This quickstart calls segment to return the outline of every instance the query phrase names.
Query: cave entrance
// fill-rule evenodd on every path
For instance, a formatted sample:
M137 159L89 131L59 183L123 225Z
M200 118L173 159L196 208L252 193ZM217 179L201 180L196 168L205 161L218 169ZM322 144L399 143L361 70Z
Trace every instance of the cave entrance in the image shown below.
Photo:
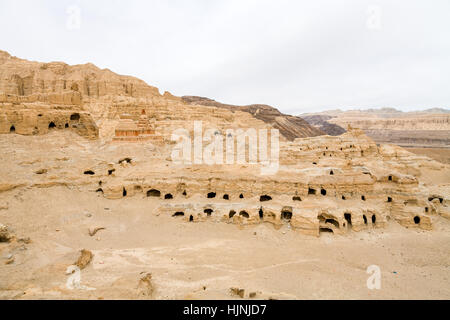
M366 201L366 197L363 195L362 194L361 199L362 201Z
M294 201L302 201L300 196L295 196L291 199Z
M318 217L320 223L331 224L338 228L339 228L339 222L333 217L328 215L322 214L321 213Z
M184 216L184 212L180 212L182 211L178 212L175 212L173 215L173 217L179 217Z
M375 225L376 223L376 215L372 215L371 221L372 219L372 224Z
M229 212L229 218L232 218L236 213L236 211L232 210Z
M49 129L53 129L57 127L56 126L54 122L50 122L48 126Z
M151 189L147 191L147 197L159 197L161 196L161 192L159 190L153 189Z
M264 218L264 214L262 208L260 208L259 211L259 218L262 220Z
M421 219L420 218L419 216L415 216L414 219L414 223L416 224L420 224Z
M392 198L390 197L388 197L387 200L388 203L391 203L392 202Z
M332 229L331 228L321 227L319 229L319 233L334 233Z
M229 200L229 195L228 194L224 194L223 197L224 200Z
M120 159L118 162L118 164L122 164L123 162L130 163L132 162L132 159L128 157L126 158Z
M367 219L366 215L363 215L364 224L368 225L367 224Z
M321 189L321 195L325 196L327 193L328 192L324 189Z
M13 124L10 128L10 133L14 133L16 130L14 125Z
M316 194L316 190L312 188L309 188L308 191L308 195L315 195Z
M289 222L291 220L292 216L292 211L290 210L285 209L281 211L281 220L284 221Z
M428 201L433 201L434 199L438 199L441 204L443 203L443 198L436 196L432 196L428 198Z
M83 172L85 173L83 174L88 175L95 175L95 172L91 170L87 170Z
M75 113L71 115L70 118L71 121L76 121L80 120L80 115L79 113Z
M169 193L167 194L166 194L164 198L167 199L173 199L173 195Z
M335 227L339 228L339 224L337 220L330 218L329 218L325 220L325 223L333 224Z
M352 224L351 214L349 213L345 213L344 216L344 218L347 222L347 227L350 228L351 228Z
M268 201L272 200L272 197L268 195L263 195L261 196L260 197L260 202Z
M211 192L207 194L207 198L215 198L216 197L216 193L215 192Z
M189 220L189 222L193 222L194 220L193 215L190 215Z
M249 214L245 211L244 210L239 213L240 216L245 218L249 218Z
M240 199L243 199L244 197L243 193L242 195L241 193L239 196Z
M123 197L127 196L127 192L124 186L123 190L122 195L123 193Z
M206 213L208 217L211 216L212 212L213 214L213 210L209 208L207 209L206 210L205 208L204 213Z

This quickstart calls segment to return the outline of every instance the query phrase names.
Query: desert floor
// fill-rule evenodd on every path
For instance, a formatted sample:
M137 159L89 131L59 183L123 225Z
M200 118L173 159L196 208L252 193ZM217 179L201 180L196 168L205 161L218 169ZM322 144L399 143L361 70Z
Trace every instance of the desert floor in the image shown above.
M177 218L155 214L156 203L146 198L133 197L129 199L109 200L90 192L82 192L64 187L17 189L1 193L2 201L8 206L0 211L0 221L12 228L17 237L30 237L31 243L0 243L0 299L128 299L145 298L137 288L139 280L144 273L152 273L154 289L153 299L220 299L239 298L230 294L231 286L245 289L245 298L251 292L257 292L256 299L450 299L450 225L442 217L434 217L434 231L403 228L391 220L387 228L353 232L343 235L321 234L320 238L302 235L286 225L277 230L270 223L243 227L216 222L189 223ZM81 273L81 283L86 288L70 290L66 288L66 268L75 262L82 248L93 251L93 260ZM381 290L368 290L366 283L370 275L365 272L369 265L378 265L381 270ZM88 228L106 227L94 236L89 236ZM12 256L15 261L5 265L6 259Z

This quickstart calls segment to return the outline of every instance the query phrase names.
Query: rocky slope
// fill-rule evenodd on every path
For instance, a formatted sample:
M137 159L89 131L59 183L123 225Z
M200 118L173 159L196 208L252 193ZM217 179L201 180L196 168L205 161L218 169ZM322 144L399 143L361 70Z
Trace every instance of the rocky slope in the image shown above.
M333 123L328 122L328 120L332 119L332 117L327 115L311 115L309 116L302 116L302 118L315 127L329 135L333 136L337 136L342 134L346 132L347 131L343 128Z
M257 105L237 108L225 107L225 105L206 103L197 99L198 103L193 103L174 96L166 91L162 96L156 88L148 85L143 81L133 77L119 75L107 69L101 69L92 64L87 64L70 66L62 62L44 63L24 60L12 56L6 52L0 50L0 133L13 132L26 135L45 134L52 128L71 130L90 138L99 138L107 141L111 140L121 115L126 114L137 119L143 110L149 115L160 134L167 138L177 128L187 128L192 131L192 122L199 119L207 127L220 129L238 126L257 129L266 128L276 128L281 130L282 139L292 140L298 137L316 136L323 134L300 118L281 114L278 110L268 106ZM73 123L70 118L75 114L82 115L80 122Z
M249 113L257 119L261 120L280 130L280 134L291 141L297 138L322 135L325 133L319 129L312 126L303 119L299 117L283 114L277 109L271 106L262 104L255 104L243 106L224 104L208 98L195 96L183 96L182 100L188 103L209 106L213 106L230 110L237 110Z

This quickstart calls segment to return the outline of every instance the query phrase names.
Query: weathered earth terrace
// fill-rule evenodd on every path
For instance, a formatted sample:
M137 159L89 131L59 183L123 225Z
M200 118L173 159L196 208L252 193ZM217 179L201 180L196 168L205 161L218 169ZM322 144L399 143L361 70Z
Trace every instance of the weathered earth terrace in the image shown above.
M395 222L404 227L433 231L435 221L446 221L449 217L450 171L447 165L409 152L395 145L377 144L359 129L350 128L341 136L328 136L299 119L283 117L264 121L245 111L189 103L167 92L162 95L156 89L133 77L120 76L106 69L101 70L91 64L72 66L59 62L41 63L22 60L0 51L0 151L2 162L0 169L0 209L8 211L9 197L17 190L40 190L63 187L104 198L110 202L142 199L151 206L153 215L170 217L174 224L208 222L243 225L272 224L277 229L288 226L293 231L313 237L326 233L346 236L352 233L384 228ZM208 165L182 165L172 162L171 155L174 144L170 135L178 128L186 128L193 134L193 121L202 121L204 130L211 128L223 133L227 129L274 129L273 121L290 133L280 136L280 167L275 175L260 175L260 164ZM145 141L138 139L139 131L147 133ZM308 132L303 136L292 137L292 132ZM117 139L117 134L127 136L126 140Z

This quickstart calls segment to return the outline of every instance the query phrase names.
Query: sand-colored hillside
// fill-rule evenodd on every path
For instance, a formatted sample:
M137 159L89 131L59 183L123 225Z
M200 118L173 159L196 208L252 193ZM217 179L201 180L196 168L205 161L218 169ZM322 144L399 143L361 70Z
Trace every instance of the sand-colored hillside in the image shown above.
M414 299L449 299L450 165L408 151L394 144L377 143L360 129L351 128L339 136L323 135L299 118L281 114L273 107L257 105L238 107L186 101L167 92L162 95L156 89L135 78L120 76L92 65L70 66L63 63L39 63L19 59L0 52L0 257L0 299L288 299ZM371 290L367 285L367 268L374 265L381 270L381 289Z

